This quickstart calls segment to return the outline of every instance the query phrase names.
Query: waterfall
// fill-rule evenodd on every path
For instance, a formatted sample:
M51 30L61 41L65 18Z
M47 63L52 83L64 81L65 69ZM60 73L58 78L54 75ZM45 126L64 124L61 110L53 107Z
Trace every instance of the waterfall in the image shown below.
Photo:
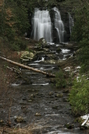
M70 13L68 13L69 17L69 27L70 33L71 35L72 28L74 25L74 21Z
M51 19L49 13L49 11L45 10L40 10L37 8L35 8L35 10L33 20L33 36L35 40L39 40L41 38L46 38L44 39L48 42L52 42L52 30Z
M64 37L65 31L63 22L61 18L61 16L59 10L55 7L53 8L54 14L54 22L53 26L52 24L49 12L48 10L41 10L37 8L35 8L33 20L33 37L35 40L39 40L41 38L46 38L44 39L48 42L52 42L52 34L55 36L53 32L52 33L52 29L56 28L54 29L56 29L57 36L59 43L64 42Z
M64 33L65 31L63 22L61 18L61 16L59 11L55 6L53 9L55 12L54 24L55 22L54 26L55 24L55 29L56 29L58 34L59 42L64 42Z

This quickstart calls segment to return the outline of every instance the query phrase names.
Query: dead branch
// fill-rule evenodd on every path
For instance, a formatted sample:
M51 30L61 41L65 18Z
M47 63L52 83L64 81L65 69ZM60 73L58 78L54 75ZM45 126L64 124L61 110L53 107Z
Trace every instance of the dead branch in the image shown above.
M6 68L18 74L21 74L22 72L20 70L13 67L12 68L8 66L6 66Z

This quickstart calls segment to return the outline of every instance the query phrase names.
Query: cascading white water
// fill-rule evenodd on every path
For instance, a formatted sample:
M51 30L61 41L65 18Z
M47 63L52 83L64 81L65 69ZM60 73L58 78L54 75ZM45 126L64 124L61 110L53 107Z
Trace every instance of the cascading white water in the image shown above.
M49 11L45 10L40 10L37 8L35 8L35 10L33 20L33 32L34 30L33 35L35 40L39 40L41 38L46 38L44 39L48 42L52 42L52 30L51 19L49 13Z
M69 17L69 27L70 33L71 35L72 28L74 25L74 21L70 13L68 13Z
M64 33L65 31L63 22L61 18L61 16L59 11L55 6L53 9L55 12L55 16L54 20L55 26L56 29L58 34L60 44L62 42L64 42Z

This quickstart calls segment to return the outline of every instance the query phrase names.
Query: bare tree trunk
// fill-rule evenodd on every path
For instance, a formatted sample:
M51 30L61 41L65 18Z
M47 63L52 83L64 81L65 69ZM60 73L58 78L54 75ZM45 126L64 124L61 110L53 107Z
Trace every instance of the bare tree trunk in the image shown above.
M24 65L20 63L10 60L1 56L0 55L0 59L4 60L8 62L16 65L22 67L36 72L41 73L48 76L55 77L55 75L54 74L45 72L34 68L30 67L26 65Z

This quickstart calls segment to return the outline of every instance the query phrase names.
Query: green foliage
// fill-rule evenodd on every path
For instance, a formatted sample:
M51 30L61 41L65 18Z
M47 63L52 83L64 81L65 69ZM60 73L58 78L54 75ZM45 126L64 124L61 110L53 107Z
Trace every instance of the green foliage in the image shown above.
M84 1L81 1L80 3L80 7L78 8L76 8L75 13L75 22L71 37L71 40L75 41L79 44L80 50L78 54L78 58L81 64L81 72L84 72L88 70L89 66L89 7L88 0Z
M88 31L89 25L89 6L87 4L87 0L86 2L82 2L80 3L80 7L79 7L74 10L75 16L74 15L75 22L72 34L71 39L75 41L79 42L84 38L89 39L89 31L88 33L89 29Z
M57 89L58 88L62 88L66 87L66 80L65 80L63 71L60 69L59 72L56 73L56 79L55 77L56 84Z
M85 76L80 76L78 80L76 79L75 79L71 90L69 96L69 101L72 107L73 113L77 115L77 114L81 114L81 113L85 114L89 112L89 80L87 80Z
M1 6L0 9L0 35L2 35L4 31L5 23L5 12L3 4L1 9Z
M10 44L10 48L15 51L23 50L26 49L26 43L24 39L23 41L23 39L19 37L20 38L15 39L15 41L11 43Z
M15 27L17 28L17 32L19 35L23 35L27 30L29 26L28 14L28 10L26 1L22 0L18 0L15 4L14 11L13 11L15 15L15 19L14 17L15 21Z
M83 38L80 42L80 52L79 50L78 58L81 63L81 70L79 71L86 73L84 72L88 71L89 67L89 40L85 38L86 39Z
M24 35L24 34L27 30L29 26L28 13L28 9L27 4L28 0L7 0L3 1L3 2L1 6L0 15L0 36L4 38L4 37L8 38L9 43L12 49L16 49L14 50L21 48L22 46L22 50L23 49L25 45L22 45L25 43L21 42L21 38L20 37Z

